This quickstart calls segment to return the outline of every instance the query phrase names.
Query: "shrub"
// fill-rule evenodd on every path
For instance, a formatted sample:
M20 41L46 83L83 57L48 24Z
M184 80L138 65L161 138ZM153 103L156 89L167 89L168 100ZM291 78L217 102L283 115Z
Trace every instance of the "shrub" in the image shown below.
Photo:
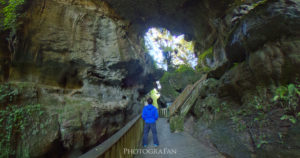
M41 116L44 112L39 104L20 105L15 105L20 94L22 87L15 87L9 84L2 84L0 87L0 102L1 106L0 107L0 158L19 157L29 157L28 147L25 145L24 140L29 136L28 133L32 135L36 135L40 130L40 129L44 128L44 124L40 120Z
M21 15L17 12L24 3L24 0L0 0L0 6L1 8L0 13L0 17L2 17L1 22L1 29L4 30L9 29L13 29L16 27L17 23L17 18Z
M39 104L35 105L29 105L23 106L15 105L7 106L6 109L0 111L0 157L5 158L17 156L18 157L29 157L28 148L23 143L21 149L17 146L20 141L24 141L27 136L27 132L30 127L31 131L31 135L36 135L40 130L43 126L43 124L39 124L40 121L37 120L44 112Z
M167 72L165 72L163 76L160 80L160 85L161 83L162 88L160 91L162 95L167 96L172 99L175 99L184 89L187 85L192 84L198 80L199 78L200 80L201 74L198 72L197 72L191 67L187 65L180 65L175 71Z
M292 122L292 123L296 123L296 117L299 117L300 115L299 111L297 111L298 106L300 101L300 85L290 84L286 86L281 86L277 88L273 100L275 103L279 103L280 106L284 109L285 113L286 114L281 117L281 120L288 120Z
M0 107L8 103L8 102L12 102L15 98L18 94L19 96L19 89L17 88L13 88L9 86L11 85L5 84L1 85L0 86L0 105L1 103Z
M176 72L179 73L181 73L189 71L190 72L194 72L195 71L191 66L184 64L183 64L179 66L177 70L176 68Z

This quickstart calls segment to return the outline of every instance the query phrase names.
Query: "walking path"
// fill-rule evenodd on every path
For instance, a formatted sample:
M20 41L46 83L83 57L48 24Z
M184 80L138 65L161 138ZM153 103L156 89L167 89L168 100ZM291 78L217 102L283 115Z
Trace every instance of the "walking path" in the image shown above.
M168 123L166 118L159 118L157 122L157 129L158 137L160 145L157 148L153 147L153 140L151 130L150 131L148 137L149 142L148 147L144 148L143 152L141 152L134 157L136 158L224 158L221 154L217 152L217 150L211 147L209 147L203 144L186 132L176 133L172 133L170 132L169 123Z

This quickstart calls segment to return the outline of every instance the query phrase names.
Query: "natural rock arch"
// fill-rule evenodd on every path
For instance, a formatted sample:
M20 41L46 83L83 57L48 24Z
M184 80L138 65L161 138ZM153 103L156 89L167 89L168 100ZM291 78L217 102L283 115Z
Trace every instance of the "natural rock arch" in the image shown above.
M140 98L149 90L153 88L152 84L160 77L159 73L154 71L150 59L141 47L141 40L145 31L151 27L165 27L173 33L184 33L188 40L193 40L197 43L195 50L198 55L212 47L213 57L215 62L212 67L213 71L208 74L211 82L217 82L213 88L207 85L209 92L221 99L228 97L234 97L241 104L245 103L246 94L261 83L265 86L293 81L300 74L299 43L300 29L299 0L293 0L247 0L243 2L231 0L107 0L35 0L29 2L25 15L21 19L22 23L16 34L13 45L14 51L8 50L5 38L1 34L1 60L10 62L1 62L0 80L10 82L34 82L35 86L30 86L24 93L33 95L23 97L21 101L25 104L34 100L51 110L47 111L54 117L50 121L52 128L49 132L35 136L30 145L29 153L33 156L41 156L50 151L57 141L67 151L85 149L92 146L108 137L141 111ZM210 100L204 95L202 99ZM42 137L49 139L41 141ZM201 101L196 104L202 106ZM222 152L235 155L227 151ZM35 142L41 142L38 146Z

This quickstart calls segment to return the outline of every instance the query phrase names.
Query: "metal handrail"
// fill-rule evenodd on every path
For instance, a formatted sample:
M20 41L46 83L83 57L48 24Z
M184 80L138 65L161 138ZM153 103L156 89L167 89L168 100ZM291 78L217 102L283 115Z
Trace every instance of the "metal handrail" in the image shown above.
M124 150L125 148L129 149L133 149L137 147L138 147L141 138L143 133L143 128L144 122L141 117L141 115L138 115L121 129L116 133L108 139L99 145L90 150L86 153L80 156L79 158L98 158L102 157L107 158L112 158L119 157L117 158L128 157L130 158L134 156L133 155L129 153L125 153Z

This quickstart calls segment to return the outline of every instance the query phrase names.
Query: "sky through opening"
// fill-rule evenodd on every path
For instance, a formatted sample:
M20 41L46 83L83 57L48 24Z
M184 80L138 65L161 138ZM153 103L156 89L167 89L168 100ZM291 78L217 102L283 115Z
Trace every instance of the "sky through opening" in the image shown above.
M164 52L168 51L173 53L171 53L172 59L172 64L175 65L187 64L194 68L197 64L197 59L194 53L194 43L192 42L188 42L184 40L184 35L174 36L167 30L162 28L150 28L144 37L145 41L146 48L148 49L150 55L152 56L156 63L158 67L167 70L167 64L164 60L164 57L163 52Z

